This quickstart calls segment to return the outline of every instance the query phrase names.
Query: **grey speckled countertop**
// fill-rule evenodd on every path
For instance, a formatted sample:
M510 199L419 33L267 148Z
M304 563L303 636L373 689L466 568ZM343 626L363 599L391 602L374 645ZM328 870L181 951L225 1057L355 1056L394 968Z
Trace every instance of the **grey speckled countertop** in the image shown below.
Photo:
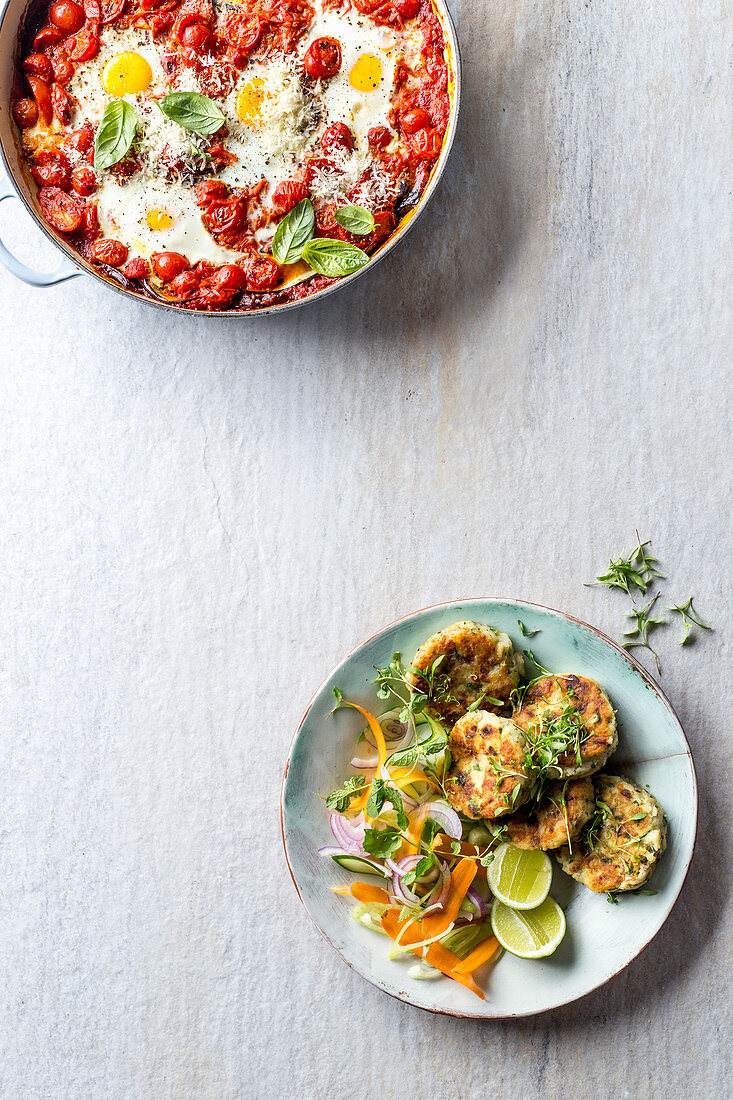
M722 1097L731 1081L730 692L721 690L730 654L730 203L731 115L728 5L719 0L464 3L453 4L465 61L465 110L451 164L431 210L394 256L342 295L282 318L224 323L158 315L86 279L35 292L0 271L1 588L0 1093L7 1100L92 1098L443 1097ZM292 888L280 847L278 812L281 771L293 729L316 684L346 651L390 619L429 603L463 595L512 595L562 608L618 636L625 606L620 595L582 587L637 528L655 539L674 597L693 595L718 630L687 651L662 634L663 681L693 744L702 797L698 850L686 888L664 931L625 973L575 1006L520 1023L475 1024L434 1017L391 1001L344 966L312 928ZM42 252L16 204L2 204L2 231L29 256Z

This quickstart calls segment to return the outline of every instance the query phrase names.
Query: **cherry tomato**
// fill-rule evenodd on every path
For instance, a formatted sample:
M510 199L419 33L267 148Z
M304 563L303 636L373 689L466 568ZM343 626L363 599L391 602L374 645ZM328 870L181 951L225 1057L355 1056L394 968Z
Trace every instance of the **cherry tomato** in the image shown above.
M197 272L190 270L186 270L181 272L173 278L167 289L176 297L184 299L189 297L196 292L200 284L200 278Z
M286 214L291 210L301 201L306 197L308 193L306 185L300 181L290 180L286 180L277 185L273 192L272 197L273 203L277 209L282 215Z
M320 139L322 150L328 154L340 149L344 149L350 151L354 149L354 139L352 134L348 127L342 122L337 122L326 128Z
M213 163L213 166L217 171L236 162L237 155L226 149L222 142L218 141L209 145L207 152Z
M95 240L101 235L101 231L98 217L97 202L95 201L87 204L84 208L81 225L81 230L85 239L89 241Z
M53 26L48 26L41 29L35 36L33 45L35 50L39 51L44 49L51 45L59 43L64 37L63 32Z
M219 180L210 179L198 182L195 186L195 194L198 207L205 207L212 201L224 199L229 195L229 189L227 185Z
M412 137L411 148L415 156L420 159L427 160L433 159L439 154L442 144L442 138L435 130L421 129Z
M408 110L402 117L400 123L400 129L407 134L412 134L421 129L425 129L432 126L432 121L430 115L420 107Z
M27 57L23 63L23 68L26 74L36 77L49 84L53 79L53 68L50 59L43 54L39 53L35 53Z
M246 210L243 199L238 196L215 202L208 206L203 221L211 233L230 233L238 231L244 226Z
M106 238L102 238L95 241L91 247L91 257L94 261L102 263L112 267L120 267L126 260L130 250L122 243L118 241Z
M393 135L385 126L379 125L369 129L367 137L370 151L375 152L386 147L391 143Z
M69 190L71 183L71 173L69 161L63 154L43 150L37 155L36 162L31 170L33 177L40 186L45 187L53 186L65 191Z
M263 22L255 16L249 15L231 14L225 19L221 33L226 41L237 53L245 56L253 50L260 40L263 32Z
M76 107L76 101L65 90L59 83L53 83L51 90L51 97L53 113L60 123L64 126L68 126L75 111Z
M269 290L275 287L280 277L280 267L272 257L256 255L248 259L245 264L246 282L248 289L256 291L262 291Z
M89 23L75 37L70 56L73 61L85 61L93 59L98 53L99 47L98 26L94 23Z
M53 115L53 110L49 86L44 82L35 77L28 76L27 79L33 93L38 109L40 115L47 126L50 126Z
M80 5L71 0L58 0L50 6L49 15L50 21L58 28L66 34L72 34L80 30L84 21L84 13Z
M65 138L65 145L83 154L89 153L92 149L94 144L94 131L92 125L87 121L78 129L73 131Z
M29 129L36 125L38 118L38 107L34 100L27 98L22 98L14 101L12 109L13 118L17 126L21 129Z
M87 21L98 24L101 20L102 14L100 0L82 0L82 4L85 16Z
M106 25L112 23L121 15L125 8L126 0L102 0L101 9L101 23Z
M59 232L70 233L76 230L81 223L84 210L82 205L76 197L66 194L56 186L41 187L38 195L38 199L43 215L50 225Z
M211 278L211 285L218 290L225 290L234 292L245 289L247 282L247 277L243 269L239 266L235 264L226 264L218 268Z
M49 55L53 69L53 74L57 83L64 84L68 82L74 74L75 69L74 65L69 59L65 50L60 47L49 50Z
M95 172L91 167L84 165L80 165L73 170L71 177L71 186L75 193L82 197L87 197L94 193L97 187L97 181Z
M154 272L161 281L165 282L169 281L182 272L188 269L190 265L187 259L179 253L170 251L153 253L151 260Z
M418 14L420 6L420 0L390 0L401 19L406 20L414 17Z
M336 207L333 203L321 208L316 212L315 225L315 236L322 237L339 238L341 228L335 220L335 211Z
M184 28L181 33L180 38L181 44L196 53L206 52L207 48L212 43L212 33L208 28L199 23L195 23Z
M149 264L145 259L138 257L129 261L123 269L123 273L125 277L131 280L135 280L145 278L149 273Z
M211 287L204 287L196 297L197 308L201 308L210 311L218 309L228 304L232 296L232 292L228 291L221 291Z
M306 71L313 79L325 79L335 76L341 66L342 61L341 46L337 39L326 36L313 41L306 52L303 60L303 64Z

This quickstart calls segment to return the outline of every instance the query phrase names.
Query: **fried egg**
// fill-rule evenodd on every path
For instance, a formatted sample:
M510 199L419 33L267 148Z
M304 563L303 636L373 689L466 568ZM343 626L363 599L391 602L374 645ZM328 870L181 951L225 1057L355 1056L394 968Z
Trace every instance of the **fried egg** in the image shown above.
M100 38L100 49L95 58L77 65L74 75L68 86L68 92L77 99L82 117L92 122L99 122L110 99L125 98L136 107L139 95L159 95L165 92L168 81L149 31L145 28L119 28L104 25Z

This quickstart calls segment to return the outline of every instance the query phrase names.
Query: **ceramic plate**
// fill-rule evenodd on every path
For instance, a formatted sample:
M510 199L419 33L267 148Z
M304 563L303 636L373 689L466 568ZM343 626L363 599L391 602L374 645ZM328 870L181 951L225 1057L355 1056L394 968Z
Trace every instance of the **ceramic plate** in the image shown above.
M672 707L646 671L600 631L555 610L514 600L481 598L435 606L396 621L357 648L323 682L308 708L293 741L283 783L282 820L285 852L297 891L316 926L346 962L374 985L401 1000L430 1011L477 1018L528 1016L572 1002L601 985L625 968L661 929L682 888L693 853L697 821L696 778L687 740ZM594 678L606 689L618 715L619 746L606 769L650 788L667 813L669 845L650 883L656 895L622 895L616 905L569 879L555 863L551 893L566 911L568 932L554 956L541 960L522 960L505 952L494 968L478 972L486 997L485 1002L447 978L423 982L407 976L413 957L391 962L387 956L387 940L350 919L350 900L333 894L330 887L354 877L317 853L319 846L334 844L322 798L347 777L355 739L364 722L356 712L344 710L328 717L334 702L332 690L336 684L347 698L374 710L373 668L386 665L396 650L409 662L420 643L439 629L464 618L483 622L509 634L518 650L529 645L542 666L559 673L573 672ZM538 632L528 643L519 632L517 619Z

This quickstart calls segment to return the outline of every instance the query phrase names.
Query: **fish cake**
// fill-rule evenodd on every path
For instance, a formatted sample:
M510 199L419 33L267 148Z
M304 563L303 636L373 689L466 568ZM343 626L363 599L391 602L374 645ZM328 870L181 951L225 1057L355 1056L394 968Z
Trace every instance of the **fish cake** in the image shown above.
M450 734L448 746L452 755L452 762L445 784L446 796L453 807L470 819L495 818L508 814L527 799L531 780L526 770L526 741L524 735L511 719L485 711L475 711L464 715L456 722Z
M554 733L557 739L565 739L568 748L560 753L548 773L563 779L590 775L601 769L615 750L618 742L615 713L608 697L601 687L592 679L571 674L566 676L552 675L542 676L528 685L520 706L514 711L513 720L526 733L531 749Z
M622 891L635 890L647 882L666 846L666 822L662 808L653 796L643 788L622 777L604 774L594 777L597 811L590 826L572 850L568 846L558 849L557 858L563 870L593 892Z
M517 687L524 664L522 655L516 652L509 636L483 624L470 621L461 621L448 626L431 637L417 650L412 666L428 673L439 663L434 672L432 690L430 690L430 707L448 724L452 725L477 702L487 712L498 713L506 709L512 690ZM408 673L407 680L413 688L427 692L430 686L428 680L415 673Z

